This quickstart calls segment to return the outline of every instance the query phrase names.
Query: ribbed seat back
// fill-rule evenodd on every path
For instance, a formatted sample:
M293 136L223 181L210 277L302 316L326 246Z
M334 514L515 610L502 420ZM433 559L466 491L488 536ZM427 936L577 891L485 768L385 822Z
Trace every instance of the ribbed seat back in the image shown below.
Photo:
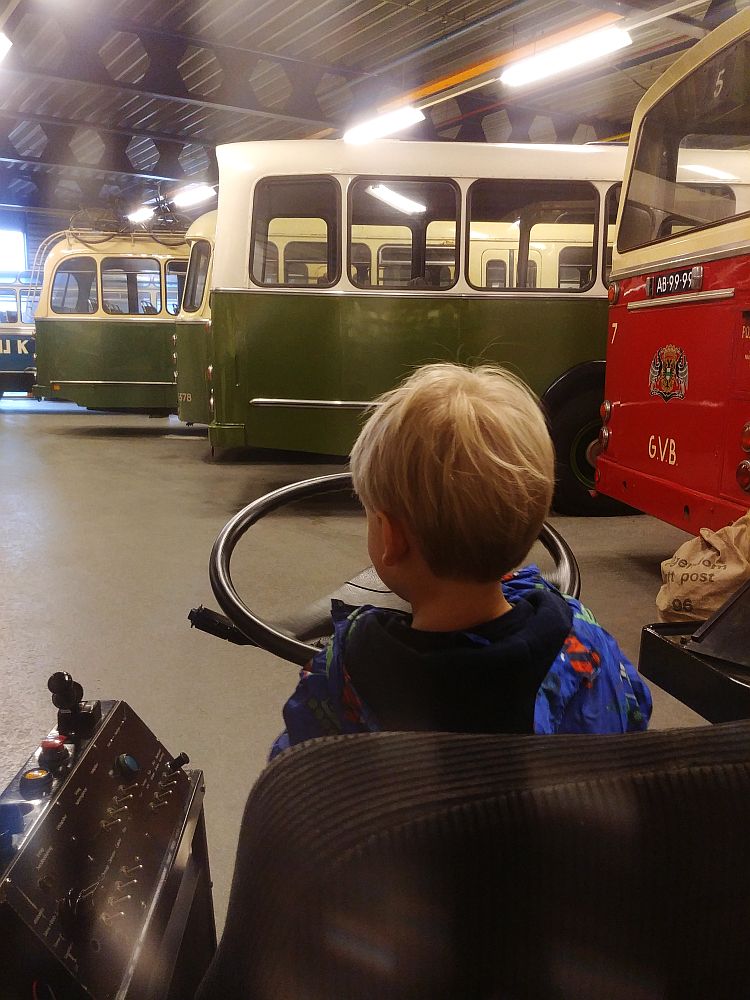
M711 727L623 736L465 736L449 734L375 734L317 740L283 754L261 777L249 797L244 817L225 932L217 956L199 994L200 1000L325 1000L403 998L605 1000L737 1000L750 994L750 721Z

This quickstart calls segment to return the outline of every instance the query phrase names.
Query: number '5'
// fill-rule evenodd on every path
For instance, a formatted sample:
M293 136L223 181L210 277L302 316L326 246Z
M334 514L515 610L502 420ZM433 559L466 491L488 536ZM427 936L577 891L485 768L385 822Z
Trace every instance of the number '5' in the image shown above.
M716 99L719 97L723 89L725 68L722 68L718 73L716 78L715 85L713 93L713 98Z

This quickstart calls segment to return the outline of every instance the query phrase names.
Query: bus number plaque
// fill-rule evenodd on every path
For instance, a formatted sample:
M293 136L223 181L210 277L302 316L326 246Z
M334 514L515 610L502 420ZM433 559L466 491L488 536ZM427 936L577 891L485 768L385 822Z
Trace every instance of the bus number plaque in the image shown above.
M669 295L699 291L702 286L703 271L702 267L684 267L677 270L661 273L651 276L647 280L647 293L649 297L659 297Z

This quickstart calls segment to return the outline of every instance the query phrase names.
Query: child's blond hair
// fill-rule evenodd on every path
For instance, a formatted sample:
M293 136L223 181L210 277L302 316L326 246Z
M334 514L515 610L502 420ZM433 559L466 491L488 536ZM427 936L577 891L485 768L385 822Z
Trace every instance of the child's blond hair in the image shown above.
M537 398L521 380L501 368L485 365L472 369L453 364L430 364L418 370L399 387L383 395L359 435L351 454L351 470L355 489L366 508L395 515L406 523L431 571L441 577L484 582L496 580L523 560L536 538L550 507L554 481L554 450Z

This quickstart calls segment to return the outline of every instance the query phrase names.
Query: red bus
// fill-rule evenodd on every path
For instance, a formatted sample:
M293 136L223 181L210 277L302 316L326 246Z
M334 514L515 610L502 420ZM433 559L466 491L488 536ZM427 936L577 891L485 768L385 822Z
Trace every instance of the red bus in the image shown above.
M750 508L750 10L744 10L707 36L671 67L644 96L635 114L618 217L610 285L610 304L605 391L596 478L598 491L694 533L702 526L716 528L735 520Z

